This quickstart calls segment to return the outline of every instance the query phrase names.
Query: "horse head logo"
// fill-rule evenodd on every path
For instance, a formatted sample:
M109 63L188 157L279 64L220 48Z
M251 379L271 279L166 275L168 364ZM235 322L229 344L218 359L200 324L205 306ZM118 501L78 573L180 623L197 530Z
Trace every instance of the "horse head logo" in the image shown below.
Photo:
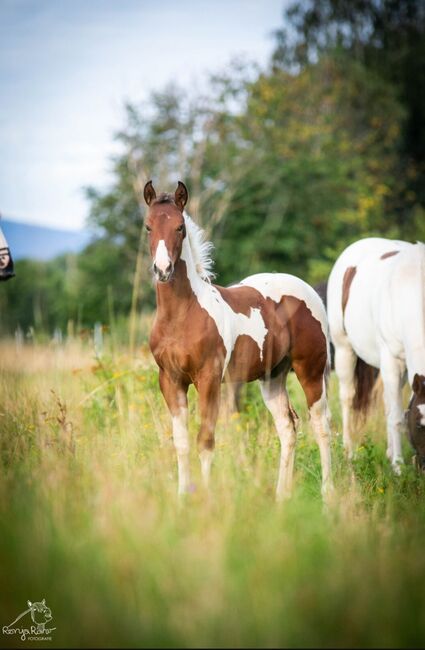
M45 599L40 602L32 602L28 600L27 602L30 612L32 621L37 625L38 629L43 629L44 631L44 626L52 619L51 610L46 604Z
M49 634L56 629L56 627L50 628L45 626L52 620L51 610L46 604L45 598L42 601L36 602L27 601L28 608L17 616L13 622L8 625L4 625L2 629L3 634L11 635L18 634L23 642L31 636L28 635L40 635ZM33 624L28 624L29 615Z

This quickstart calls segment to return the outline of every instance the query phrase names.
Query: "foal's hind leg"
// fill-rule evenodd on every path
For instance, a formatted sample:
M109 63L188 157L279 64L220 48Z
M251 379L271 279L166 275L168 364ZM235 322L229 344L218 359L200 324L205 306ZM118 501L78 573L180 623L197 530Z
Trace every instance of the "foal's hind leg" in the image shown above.
M295 452L296 435L295 422L296 414L290 406L285 384L286 378L286 374L282 374L269 380L260 381L260 385L263 398L266 405L273 417L280 441L281 450L279 474L276 492L276 499L280 501L290 496L292 489L293 472Z
M331 470L330 434L329 419L324 371L312 374L311 367L311 360L293 361L293 367L300 382L306 396L312 426L320 452L322 472L322 495L324 496L333 490L333 484Z

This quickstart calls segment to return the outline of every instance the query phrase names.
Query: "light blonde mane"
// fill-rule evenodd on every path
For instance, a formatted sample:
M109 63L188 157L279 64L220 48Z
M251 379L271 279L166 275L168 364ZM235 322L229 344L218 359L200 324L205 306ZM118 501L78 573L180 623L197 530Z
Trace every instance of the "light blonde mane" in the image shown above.
M215 276L212 268L214 264L211 254L214 247L212 243L206 239L205 231L197 225L187 213L184 213L184 217L186 226L186 235L195 268L198 275L205 281L210 282Z

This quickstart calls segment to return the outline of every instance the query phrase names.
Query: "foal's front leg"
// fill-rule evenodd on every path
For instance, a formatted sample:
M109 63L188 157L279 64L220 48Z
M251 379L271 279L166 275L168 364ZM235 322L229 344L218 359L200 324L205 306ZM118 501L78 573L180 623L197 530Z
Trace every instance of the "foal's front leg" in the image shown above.
M204 486L208 488L215 441L214 434L220 406L221 384L221 375L205 372L198 380L195 384L199 394L201 424L197 439L198 450L201 464L201 469Z
M165 371L160 370L159 378L161 391L169 409L172 419L173 440L177 455L178 465L178 494L183 495L189 491L190 481L189 456L189 436L187 423L188 419L187 396L188 385L179 382L175 382Z

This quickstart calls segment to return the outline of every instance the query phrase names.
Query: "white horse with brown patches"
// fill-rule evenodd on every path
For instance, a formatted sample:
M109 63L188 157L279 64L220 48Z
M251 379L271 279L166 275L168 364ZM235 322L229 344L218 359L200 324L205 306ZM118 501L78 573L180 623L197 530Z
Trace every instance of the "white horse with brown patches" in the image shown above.
M402 400L402 388L407 377L413 393L408 415L410 438L420 457L420 464L425 464L425 245L378 238L368 238L354 243L341 254L333 267L328 283L327 304L331 337L335 347L335 366L339 381L343 421L343 437L348 456L352 457L354 449L353 435L355 426L356 414L367 411L374 382L379 369L383 379L388 439L387 454L396 472L402 462L401 435L404 419Z
M328 360L327 318L322 301L312 288L300 279L286 274L259 274L247 278L237 285L225 289L211 283L211 244L205 241L201 230L184 211L188 196L186 188L180 181L174 195L161 194L157 197L151 181L144 188L144 196L149 208L145 221L156 280L157 312L150 339L151 350L159 367L160 387L172 417L173 437L178 459L179 494L187 492L190 484L187 394L189 385L193 383L199 392L201 424L197 440L204 483L208 487L214 444L214 435L220 401L221 381L247 382L259 379L263 398L274 419L281 444L281 455L277 494L279 500L291 493L296 436L296 415L290 404L285 385L288 372L293 368L305 393L313 427L320 450L322 467L322 490L324 494L332 485L329 429L327 416L326 379Z

